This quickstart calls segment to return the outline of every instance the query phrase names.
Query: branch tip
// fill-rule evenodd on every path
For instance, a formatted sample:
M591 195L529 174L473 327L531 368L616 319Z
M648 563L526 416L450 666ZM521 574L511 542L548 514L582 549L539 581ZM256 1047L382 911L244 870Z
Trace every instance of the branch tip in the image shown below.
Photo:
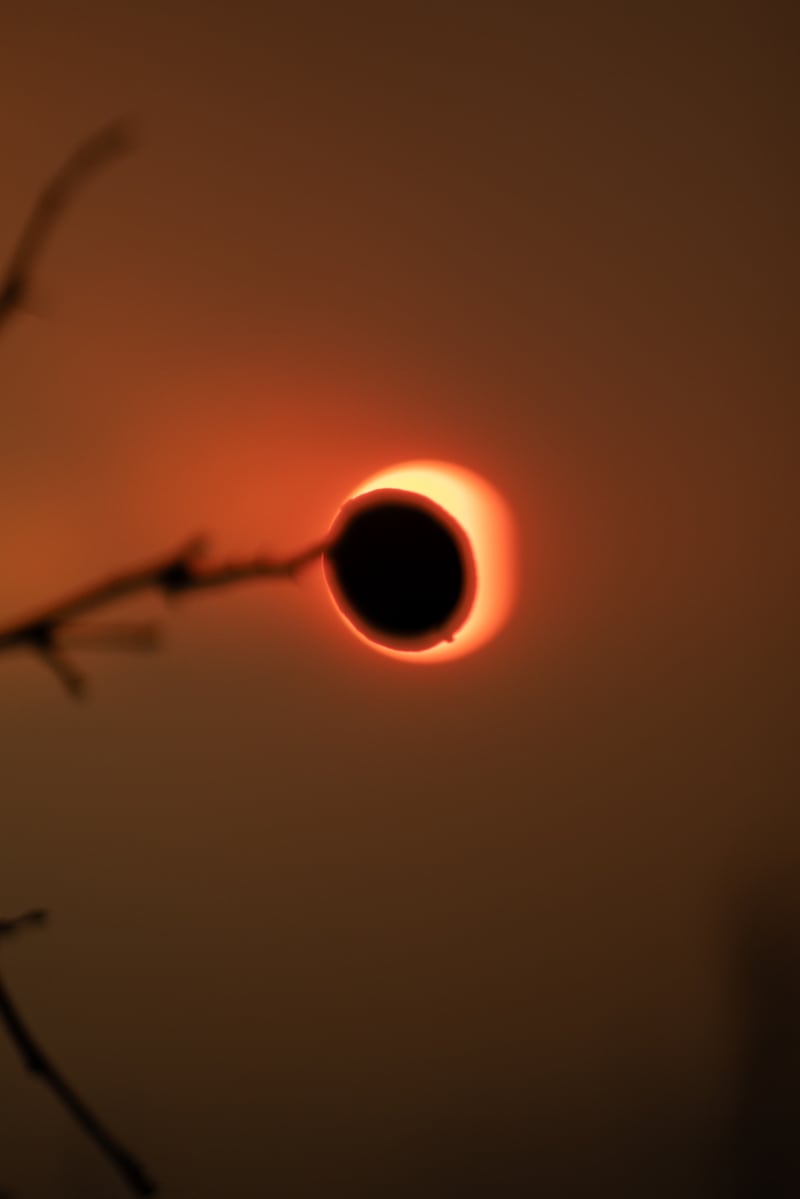
M121 118L107 124L77 146L41 191L18 238L4 273L0 278L0 330L17 311L24 309L31 287L32 277L46 242L70 201L75 190L80 188L86 179L112 161L135 148L134 128L130 118Z
M10 919L0 919L0 935L9 935L18 931L22 927L34 924L42 924L47 920L49 915L46 909L32 909Z

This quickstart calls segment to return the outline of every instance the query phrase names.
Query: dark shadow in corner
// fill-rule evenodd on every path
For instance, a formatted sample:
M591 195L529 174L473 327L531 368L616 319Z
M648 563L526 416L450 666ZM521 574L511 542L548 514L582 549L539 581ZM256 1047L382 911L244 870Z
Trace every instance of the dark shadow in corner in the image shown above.
M724 1193L735 1199L795 1199L800 1195L800 904L793 907L780 897L767 895L752 903L735 931L733 963L734 1011L740 1030L738 1075L733 1092L728 1154L729 1184Z

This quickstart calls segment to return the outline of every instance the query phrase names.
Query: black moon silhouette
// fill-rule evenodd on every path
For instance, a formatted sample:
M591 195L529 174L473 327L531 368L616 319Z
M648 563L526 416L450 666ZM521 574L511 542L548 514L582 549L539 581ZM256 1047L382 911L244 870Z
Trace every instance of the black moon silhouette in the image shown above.
M332 531L330 546L323 557L328 582L341 609L362 633L381 644L408 649L423 649L450 639L469 613L474 591L474 562L466 536L449 514L423 496L388 488L360 496L344 506Z

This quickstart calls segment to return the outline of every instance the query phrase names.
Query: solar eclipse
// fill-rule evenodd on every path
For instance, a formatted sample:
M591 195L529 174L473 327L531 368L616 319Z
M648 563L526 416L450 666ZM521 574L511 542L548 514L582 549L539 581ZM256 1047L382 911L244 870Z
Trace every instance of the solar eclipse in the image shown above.
M352 631L375 650L409 662L428 663L461 656L486 643L504 625L514 603L513 529L509 509L497 491L478 475L462 467L439 461L415 461L391 467L365 480L348 497L333 522L322 563L327 585L338 611Z

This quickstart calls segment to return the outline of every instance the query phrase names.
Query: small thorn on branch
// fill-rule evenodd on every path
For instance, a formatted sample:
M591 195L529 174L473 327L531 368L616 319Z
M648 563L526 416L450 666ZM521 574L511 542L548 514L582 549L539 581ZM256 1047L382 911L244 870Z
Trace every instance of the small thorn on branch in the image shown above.
M54 645L39 650L42 659L60 680L68 692L75 698L83 698L87 690L87 681L83 672L73 665L63 652Z

